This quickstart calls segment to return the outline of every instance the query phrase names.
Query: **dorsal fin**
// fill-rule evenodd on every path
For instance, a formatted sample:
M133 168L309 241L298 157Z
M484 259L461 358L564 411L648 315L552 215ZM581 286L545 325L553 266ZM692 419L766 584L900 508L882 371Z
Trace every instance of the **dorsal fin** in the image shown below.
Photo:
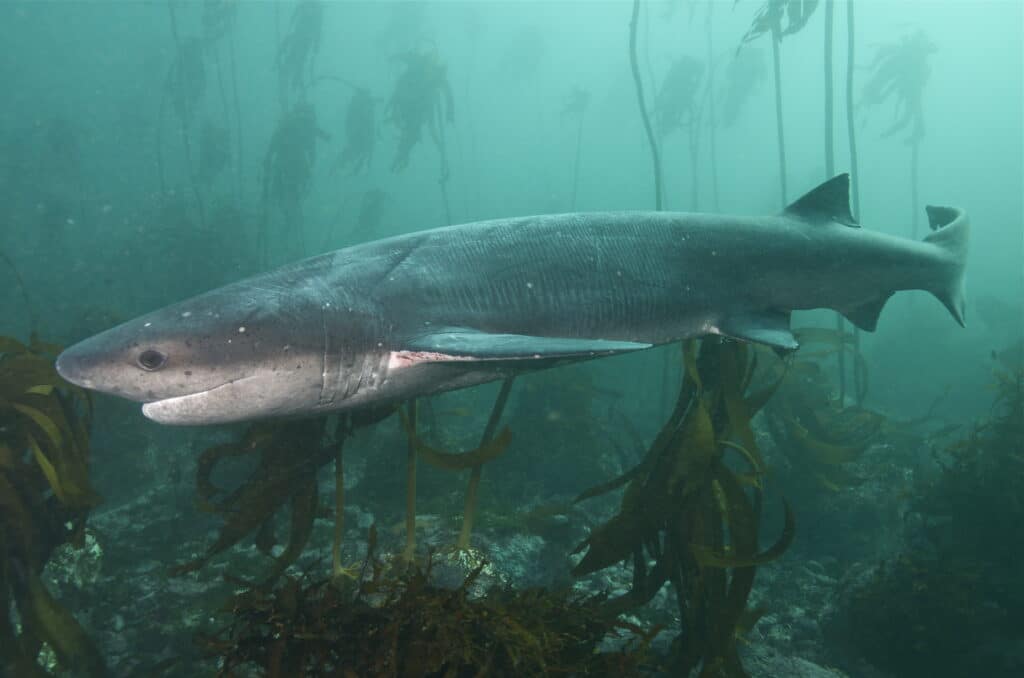
M811 190L788 206L783 212L787 215L813 222L834 221L852 227L860 227L852 215L850 207L850 176L846 172L835 176Z

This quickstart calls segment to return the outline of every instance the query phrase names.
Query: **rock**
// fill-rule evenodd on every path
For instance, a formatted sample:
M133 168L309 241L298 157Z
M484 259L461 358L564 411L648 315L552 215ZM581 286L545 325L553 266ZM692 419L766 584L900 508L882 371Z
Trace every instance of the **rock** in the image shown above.
M834 668L822 666L800 657L785 656L777 652L766 644L749 645L743 655L744 665L752 678L847 678L847 674Z

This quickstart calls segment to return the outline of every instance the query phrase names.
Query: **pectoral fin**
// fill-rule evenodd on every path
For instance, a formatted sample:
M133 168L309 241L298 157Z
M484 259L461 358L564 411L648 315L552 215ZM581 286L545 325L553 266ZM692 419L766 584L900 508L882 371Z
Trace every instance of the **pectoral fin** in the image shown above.
M790 329L790 316L789 312L771 311L761 311L727 316L719 322L719 334L744 341L754 342L767 345L782 351L791 351L799 348L799 344Z
M433 354L433 360L444 361L446 356L453 360L495 360L584 358L650 348L653 344L637 342L582 338L565 338L507 334L495 334L460 328L454 328L417 337L404 343L405 350Z
M860 329L871 332L875 331L881 311L891 295L891 293L880 296L858 306L841 310L842 315Z

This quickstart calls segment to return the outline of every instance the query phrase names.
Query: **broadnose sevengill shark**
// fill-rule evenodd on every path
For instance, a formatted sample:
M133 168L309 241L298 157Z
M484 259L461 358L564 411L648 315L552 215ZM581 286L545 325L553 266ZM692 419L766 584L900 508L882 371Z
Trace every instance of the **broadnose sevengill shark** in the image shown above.
M343 410L463 387L554 364L632 351L691 337L721 335L792 351L798 345L788 325L792 309L834 308L863 330L874 330L884 303L895 291L918 289L932 292L962 326L964 318L963 281L969 226L965 211L946 207L927 207L931 231L921 243L861 229L850 214L848 175L838 175L800 198L777 216L755 217L659 212L581 213L502 219L439 228L366 243L319 255L209 292L140 317L70 347L56 360L59 373L70 382L144 403L145 416L169 424L203 424Z

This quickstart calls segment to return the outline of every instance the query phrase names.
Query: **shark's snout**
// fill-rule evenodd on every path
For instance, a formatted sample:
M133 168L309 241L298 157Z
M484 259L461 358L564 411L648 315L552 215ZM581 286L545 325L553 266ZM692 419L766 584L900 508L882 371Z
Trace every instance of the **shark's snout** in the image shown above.
M79 345L75 345L58 355L55 365L56 370L60 377L66 381L84 388L94 388L94 381L87 376L86 362L88 362L80 349Z

